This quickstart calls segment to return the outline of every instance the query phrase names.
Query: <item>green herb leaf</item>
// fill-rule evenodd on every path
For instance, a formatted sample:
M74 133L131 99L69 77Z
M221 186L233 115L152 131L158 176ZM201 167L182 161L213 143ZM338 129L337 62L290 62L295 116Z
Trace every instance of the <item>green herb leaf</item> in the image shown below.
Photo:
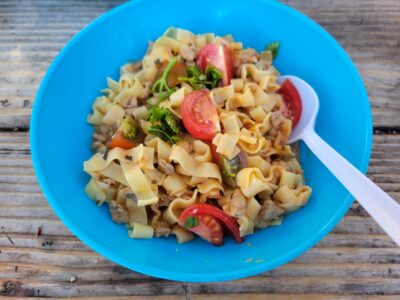
M179 79L181 82L185 82L192 86L193 89L198 90L206 88L211 89L215 88L218 85L222 78L221 72L217 69L213 67L207 67L205 73L201 73L201 72L197 66L193 66L187 68L188 77L180 77Z
M196 66L191 66L187 67L188 78L189 77L198 77L202 74L201 73L198 67Z
M148 112L149 113L148 122L149 120L152 124L153 123L163 120L164 116L168 113L166 108L156 106L152 106Z
M184 228L188 229L194 227L198 226L199 224L199 220L197 216L188 216L190 217L186 218L184 225Z
M136 138L137 134L137 133L136 129L132 123L125 119L121 122L120 128L122 131L123 136L128 139L133 140Z
M149 111L149 116L148 120L153 124L148 128L148 132L157 136L163 140L169 142L173 144L178 142L181 139L177 136L181 131L182 127L179 121L168 108L163 107L153 106Z
M167 114L165 117L165 121L169 128L173 133L178 134L180 133L180 129L177 120L174 115L170 114Z
M181 139L177 136L175 136L170 134L160 125L152 125L148 128L148 132L160 138L165 141L169 142L173 144L177 143Z
M274 60L277 56L279 52L280 42L273 42L271 43L266 46L266 50L271 52L272 56L272 57Z
M161 77L154 83L152 88L151 91L153 94L158 93L157 105L165 99L169 97L175 90L175 89L169 87L167 79L167 77L173 66L177 61L177 57L174 57L168 64L163 73Z
M207 67L206 70L206 77L208 82L210 82L208 88L211 89L215 88L222 79L223 77L220 71L217 69L213 67Z

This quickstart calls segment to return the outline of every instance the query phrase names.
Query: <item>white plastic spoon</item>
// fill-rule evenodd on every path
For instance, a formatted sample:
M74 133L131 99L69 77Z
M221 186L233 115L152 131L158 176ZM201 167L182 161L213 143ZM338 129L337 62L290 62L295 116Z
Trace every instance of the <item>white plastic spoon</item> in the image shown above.
M303 140L308 147L358 201L392 239L400 246L400 205L392 198L351 164L323 140L314 130L314 126L319 107L319 100L317 94L311 86L300 78L293 76L282 76L277 80L280 84L286 79L290 79L297 89L302 99L302 113L299 122L293 130L288 143L292 143L299 140Z

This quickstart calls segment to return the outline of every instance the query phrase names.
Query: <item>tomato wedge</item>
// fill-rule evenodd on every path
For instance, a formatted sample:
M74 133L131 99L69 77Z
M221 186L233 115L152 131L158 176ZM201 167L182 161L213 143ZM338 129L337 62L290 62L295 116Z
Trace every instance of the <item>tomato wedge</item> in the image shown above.
M142 131L137 128L132 120L133 119L123 119L120 125L112 137L108 145L108 148L111 149L118 147L127 150L135 147L140 144L143 140L143 135Z
M211 143L208 145L210 146L210 150L212 159L212 162L218 165L219 165L221 160L221 156L220 154L216 152L217 146L215 144Z
M194 204L184 210L181 214L179 218L179 224L183 227L187 219L187 218L195 216L208 215L216 219L227 228L232 235L236 242L239 243L243 242L243 238L240 235L239 227L237 223L233 217L229 216L220 209L214 206L207 204Z
M193 216L189 222L194 222L195 219L197 224L191 224L191 226L184 226L189 230L195 233L213 245L218 246L223 245L223 233L221 224L217 220L217 219L209 215L200 215L198 216ZM193 218L198 218L196 219Z
M215 105L211 100L209 90L202 90L194 91L186 95L183 101L181 108L182 121L186 129L193 137L206 141L211 141L220 129L219 119L217 109Z
M300 119L302 111L302 104L301 97L299 93L293 83L287 78L283 83L281 87L277 92L281 94L283 99L283 103L281 107L281 110L284 115L292 120L292 125L293 129L296 126Z
M128 138L126 138L121 130L118 130L113 137L110 143L108 144L108 148L111 149L118 147L127 150L135 147L139 144L137 142Z
M198 55L197 60L197 64L202 71L204 72L207 66L211 66L216 68L222 73L223 77L222 83L224 87L225 86L230 84L230 80L233 78L234 72L234 67L232 55L230 50L227 45L221 44L208 44L201 49Z

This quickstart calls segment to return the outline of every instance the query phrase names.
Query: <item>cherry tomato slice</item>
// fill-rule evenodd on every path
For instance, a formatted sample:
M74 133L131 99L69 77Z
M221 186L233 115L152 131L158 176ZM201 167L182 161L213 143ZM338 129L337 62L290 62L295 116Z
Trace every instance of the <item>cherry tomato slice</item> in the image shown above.
M221 72L223 76L222 85L225 86L230 84L230 81L233 77L234 73L233 60L231 52L227 45L219 44L208 44L201 49L198 55L197 60L197 64L202 71L204 71L208 65L217 68Z
M215 105L210 98L210 94L208 90L197 90L199 91L194 91L186 95L183 101L181 108L182 121L188 132L194 137L206 141L211 141L220 129L219 119L217 109Z
M219 165L221 160L221 156L220 154L216 152L217 146L215 144L211 143L208 145L210 146L210 150L212 159L212 162L218 165Z
M281 110L284 115L292 120L292 125L293 129L296 126L300 119L302 111L302 104L301 97L299 93L293 83L287 78L283 83L281 87L278 92L282 95L283 101L284 101L281 107Z
M195 233L212 244L216 246L223 245L223 233L221 225L217 219L209 215L197 215L198 221L198 225L193 227L187 228L189 230Z
M108 148L111 149L118 147L127 150L135 147L139 144L137 142L128 138L126 138L121 130L117 130L111 141L108 145Z
M220 209L214 206L207 204L194 204L184 210L181 214L179 218L179 225L184 226L186 219L191 216L209 215L215 218L228 229L237 243L243 242L243 239L240 235L239 227L237 223L233 217L229 216Z

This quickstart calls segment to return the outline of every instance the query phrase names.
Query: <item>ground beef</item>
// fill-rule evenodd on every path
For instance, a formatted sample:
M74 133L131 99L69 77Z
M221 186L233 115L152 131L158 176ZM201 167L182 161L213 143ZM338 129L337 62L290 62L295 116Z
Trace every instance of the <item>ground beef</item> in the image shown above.
M197 54L197 49L194 44L189 44L181 47L180 52L181 57L186 61L194 61L195 58Z
M175 198L172 197L167 195L167 194L162 193L159 197L158 207L164 207L169 205Z
M239 57L241 61L242 65L244 63L255 63L259 60L259 56L255 49L249 48L245 49L244 49L239 52Z
M232 194L229 200L228 199L228 203L224 209L229 214L232 216L238 217L244 215L246 212L246 201L245 197L241 191L240 189L236 189Z
M114 222L119 223L128 223L128 210L123 206L117 202L112 200L109 206L109 210L112 218Z
M259 59L259 55L258 54L255 50L251 48L247 48L239 51L235 51L233 54L233 60L234 64L235 74L240 77L240 67L244 64L248 63L253 64L257 63Z
M164 221L157 221L154 227L154 233L156 237L159 237L163 236L168 237L171 232L171 225Z
M259 213L262 220L271 222L284 214L284 210L275 204L272 200L268 199L264 201L264 202Z
M138 62L136 62L131 63L127 65L126 64L125 71L131 73L135 73L142 69L142 62L140 61L136 61Z
M123 99L120 103L121 106L125 109L129 109L138 107L138 99L135 97L128 97L130 98Z
M132 72L137 72L141 70L142 68L142 61L138 61L133 63L132 64L132 69L131 67Z
M162 159L158 159L158 164L157 169L161 172L167 175L171 175L171 174L175 173L175 171L173 165L169 163Z
M144 87L140 96L141 100L146 99L150 96L151 90L152 82L147 81L146 83L145 81Z
M93 135L92 148L95 152L99 149L107 144L107 143L111 138L115 130L115 126L105 125L95 126L95 131Z

